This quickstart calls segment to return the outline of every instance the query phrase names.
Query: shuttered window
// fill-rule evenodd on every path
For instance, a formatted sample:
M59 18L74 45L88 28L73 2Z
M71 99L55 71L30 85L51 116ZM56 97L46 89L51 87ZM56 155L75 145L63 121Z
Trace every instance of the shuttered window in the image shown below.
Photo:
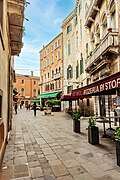
M83 72L83 60L84 59L80 60L80 74L84 73Z

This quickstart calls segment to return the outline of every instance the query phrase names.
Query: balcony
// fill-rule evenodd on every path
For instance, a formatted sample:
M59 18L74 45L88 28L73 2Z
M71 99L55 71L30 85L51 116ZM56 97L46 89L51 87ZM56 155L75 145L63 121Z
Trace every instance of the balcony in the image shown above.
M86 70L88 73L91 67L92 67L93 70L93 67L91 66L95 65L98 60L100 60L100 63L102 63L102 56L106 54L118 54L118 32L109 32L102 40L100 43L94 50L90 56L90 57L87 58L86 63Z
M55 74L54 75L54 80L59 79L61 78L61 74L59 73Z
M90 28L92 24L92 22L94 22L96 16L102 4L103 0L92 0L89 7L87 12L86 13L85 18L86 16L85 25L86 27Z
M21 51L22 45L23 47L22 40L22 35L24 30L23 27L24 11L25 0L8 0L8 15L9 27L10 39L11 51L11 55L19 55L19 54Z

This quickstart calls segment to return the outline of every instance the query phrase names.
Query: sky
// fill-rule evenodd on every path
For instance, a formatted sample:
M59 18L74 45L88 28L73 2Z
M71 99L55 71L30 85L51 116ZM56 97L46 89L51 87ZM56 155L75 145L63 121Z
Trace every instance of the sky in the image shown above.
M25 8L25 21L24 19L25 34L23 37L23 44L24 44L20 54L18 57L15 57L15 61L14 66L16 73L30 75L30 71L34 70L34 75L39 76L40 74L40 57L39 53L43 46L44 45L46 45L59 34L62 30L61 28L62 22L74 8L75 6L75 0L27 0L31 3ZM27 18L29 21L26 20Z

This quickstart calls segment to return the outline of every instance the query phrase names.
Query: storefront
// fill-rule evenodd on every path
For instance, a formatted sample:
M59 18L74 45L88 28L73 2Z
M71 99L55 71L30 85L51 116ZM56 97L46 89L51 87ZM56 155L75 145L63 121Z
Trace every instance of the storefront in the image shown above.
M78 89L73 90L71 95L75 98L76 97L82 97L91 96L96 97L97 95L97 98L94 98L94 111L95 115L104 116L109 115L110 113L110 109L111 111L115 104L113 104L113 99L116 99L117 103L117 104L115 105L120 106L119 99L118 101L120 94L120 72L118 72L110 76L100 80L96 82L83 87Z

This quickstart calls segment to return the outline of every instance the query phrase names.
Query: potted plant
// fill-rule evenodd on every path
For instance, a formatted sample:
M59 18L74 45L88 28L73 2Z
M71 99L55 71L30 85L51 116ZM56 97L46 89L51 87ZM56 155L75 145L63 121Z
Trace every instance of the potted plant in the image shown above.
M120 127L118 127L115 132L116 148L116 153L117 161L117 165L120 166Z
M88 131L88 142L93 145L98 144L99 144L99 130L97 126L96 128L96 122L95 118L91 116L89 119L88 124L89 122Z
M73 131L77 133L80 133L80 113L78 112L74 112L73 114L72 112L73 125Z

